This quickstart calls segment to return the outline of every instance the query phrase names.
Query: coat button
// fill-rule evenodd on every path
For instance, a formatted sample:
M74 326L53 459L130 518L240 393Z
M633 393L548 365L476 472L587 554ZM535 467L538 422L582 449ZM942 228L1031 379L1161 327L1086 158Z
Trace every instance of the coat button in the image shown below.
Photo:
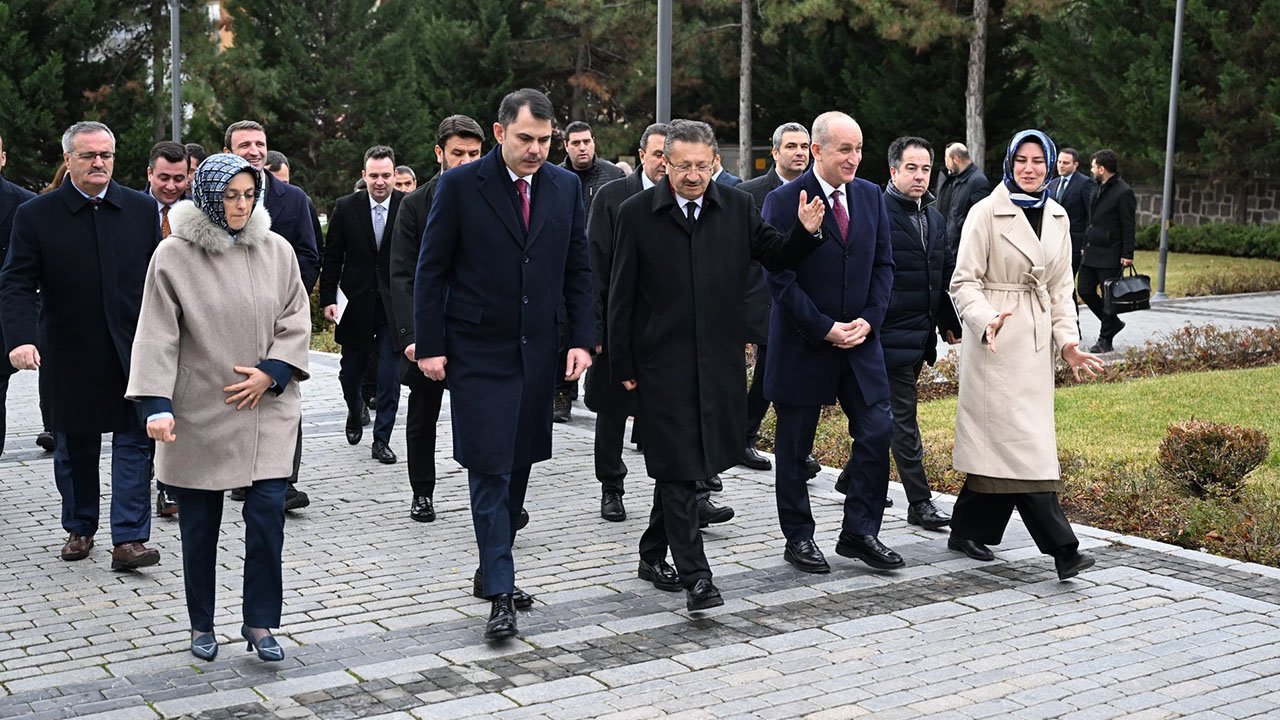
M519 341L523 344L527 344L527 336L522 335Z
M524 256L523 259L523 263L527 264L530 262L530 258L528 256Z
M522 304L528 304L529 300L528 296L523 296L522 299Z

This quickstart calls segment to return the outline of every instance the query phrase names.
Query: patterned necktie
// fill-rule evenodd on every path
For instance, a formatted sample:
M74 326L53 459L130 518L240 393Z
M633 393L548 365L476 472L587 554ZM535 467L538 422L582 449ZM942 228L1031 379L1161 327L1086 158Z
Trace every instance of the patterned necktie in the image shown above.
M849 225L849 217L846 209L841 200L842 191L837 190L832 193L832 210L839 232L839 239L842 244L847 244Z
M528 183L525 179L521 178L514 181L520 198L521 204L521 214L524 230L528 232L530 221L530 200L528 187Z
M98 206L100 206L102 202L102 198L98 197L92 197L87 200L88 204L97 209Z
M697 217L696 216L697 203L694 201L688 201L686 205L686 214L690 228L692 228L696 222Z
M171 232L171 228L169 220L169 214L170 206L164 206L161 211L161 227L162 239L170 236Z
M375 238L375 246L380 250L382 243L386 222L385 215L386 209L381 205L375 205L373 219L373 227Z
M1069 181L1069 176L1060 179L1057 196L1056 196L1055 200L1060 201L1065 194L1065 190Z

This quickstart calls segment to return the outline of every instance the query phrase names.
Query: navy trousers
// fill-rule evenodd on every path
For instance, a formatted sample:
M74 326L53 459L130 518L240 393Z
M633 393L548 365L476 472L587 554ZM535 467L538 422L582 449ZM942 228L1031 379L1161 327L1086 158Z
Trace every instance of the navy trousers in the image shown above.
M130 428L112 434L111 489L111 523L112 545L149 540L151 524L150 489L150 470L152 458L152 444L138 420L130 416ZM61 497L61 517L63 530L85 536L92 536L98 531L100 490L99 465L102 437L99 433L71 433L57 432L54 459L55 482Z
M384 442L390 441L399 401L399 370L398 354L391 341L386 314L379 300L374 308L374 336L371 341L376 349L378 361L377 372L376 414L373 431L373 437ZM362 343L348 343L342 347L339 378L349 413L359 416L364 402L361 389L363 379L370 360L370 345Z
M514 588L514 563L512 551L520 512L524 505L531 467L526 465L505 474L491 474L469 471L468 476L473 525L478 546L484 596L512 593Z
M869 405L864 402L852 370L846 367L837 387L837 400L848 419L850 436L855 440L847 468L851 469L849 488L844 504L843 531L855 535L878 535L882 521L889 474L889 449L892 432L892 414L888 399ZM806 480L800 473L800 462L811 450L821 407L790 405L774 401L777 418L775 453L775 492L781 528L789 543L813 539L815 525L811 511Z
M286 478L256 481L247 488L242 514L245 525L245 558L242 597L243 622L251 628L279 628L282 608L282 553L285 521L284 498L287 485ZM183 576L191 630L211 633L214 627L217 556L220 527L223 515L224 492L183 488L170 485L170 491L177 496L181 511L178 516L182 545Z

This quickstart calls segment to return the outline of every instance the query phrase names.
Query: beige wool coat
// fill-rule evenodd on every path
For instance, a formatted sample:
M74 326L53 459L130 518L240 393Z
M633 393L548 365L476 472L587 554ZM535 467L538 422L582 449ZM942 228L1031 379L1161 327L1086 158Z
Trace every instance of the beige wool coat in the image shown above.
M1051 199L1045 204L1041 235L1038 239L1022 210L1011 202L1008 190L1001 184L986 198L973 206L963 228L950 294L964 326L961 351L954 465L958 471L985 476L977 490L984 492L1017 492L1052 491L1060 487L1054 416L1054 361L1067 343L1078 342L1070 253L1069 219L1064 209ZM983 340L986 325L1002 311L1012 312L997 335L995 354Z
M176 441L156 444L156 473L166 484L184 488L218 490L247 486L253 481L290 476L301 411L298 381L306 380L311 326L309 304L293 249L282 237L270 231L269 213L260 203L235 241L188 200L174 206L170 214L172 234L157 247L147 273L126 394L127 398L164 397L172 400ZM267 359L280 360L294 368L293 378L279 395L269 389L254 409L235 410L223 388L246 379L232 369L236 366L252 367Z

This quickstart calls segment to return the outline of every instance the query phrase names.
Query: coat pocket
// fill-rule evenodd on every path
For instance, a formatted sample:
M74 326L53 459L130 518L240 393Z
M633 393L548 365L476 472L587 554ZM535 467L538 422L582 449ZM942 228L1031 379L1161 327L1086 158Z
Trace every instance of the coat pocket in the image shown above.
M484 308L480 305L452 298L448 302L445 311L446 316L474 324L480 324L482 320Z

